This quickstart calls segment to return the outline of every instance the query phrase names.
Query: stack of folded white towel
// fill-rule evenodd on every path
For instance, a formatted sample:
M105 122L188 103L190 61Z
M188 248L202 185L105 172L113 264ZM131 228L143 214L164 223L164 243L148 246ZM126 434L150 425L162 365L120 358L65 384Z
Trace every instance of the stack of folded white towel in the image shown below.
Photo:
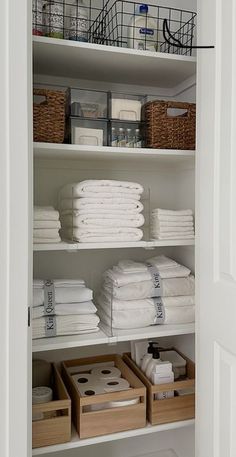
M59 212L52 207L36 206L34 208L33 233L33 239L34 243L57 243L61 241L60 237L59 232L61 225L59 218Z
M98 312L101 319L106 325L119 329L124 329L139 328L159 324L173 324L190 323L195 321L195 279L188 268L179 264L170 258L163 256L158 256L148 260L146 263L140 263L129 260L120 261L118 265L107 271L104 275L104 281L101 293L97 300Z
M34 280L33 285L33 293L32 330L34 339L39 338L97 332L99 330L98 325L100 320L96 313L97 309L92 301L93 297L93 291L86 287L83 280L69 280L53 280L52 281Z
M81 242L137 241L141 240L143 233L140 228L144 223L144 217L141 213L143 210L143 206L140 200L143 188L140 184L129 182L110 180L88 180L79 183L66 185L60 192L59 199L63 238L70 239Z
M151 234L152 238L161 240L172 239L194 239L194 234L193 213L191 209L176 211L161 209L157 208L152 211L151 216Z

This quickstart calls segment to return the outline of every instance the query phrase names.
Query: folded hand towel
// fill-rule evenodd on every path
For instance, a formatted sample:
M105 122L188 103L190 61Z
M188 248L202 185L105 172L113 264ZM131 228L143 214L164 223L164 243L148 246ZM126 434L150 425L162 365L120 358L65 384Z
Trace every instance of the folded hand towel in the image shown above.
M192 224L189 226L176 226L172 227L168 226L161 226L151 223L151 231L161 234L176 232L184 233L193 232L194 234L193 228L193 224Z
M139 213L143 211L143 205L140 201L127 198L120 198L112 197L108 199L103 199L95 197L93 198L81 198L73 199L69 198L61 200L60 207L62 214L66 214L66 211L79 210L81 214L88 213L97 213L98 211L105 212L123 212L128 211L133 214Z
M133 242L141 240L143 236L142 230L135 228L123 227L125 228L117 227L110 228L100 227L90 227L88 228L76 228L63 230L63 238L77 241L86 243L99 242Z
M188 215L186 216L182 216L164 215L158 215L158 220L162 222L192 222L193 220L193 216Z
M78 286L73 286L69 287L55 287L55 304L72 303L79 303L88 301L92 300L93 296L93 291L89 288ZM40 288L33 288L33 306L39 306L44 304L44 289Z
M164 233L163 235L160 235L154 232L151 232L151 236L155 239L161 240L165 240L170 239L168 240L175 239L194 239L194 232L186 233L172 232L167 233L169 234Z
M144 216L141 214L135 214L137 215L127 213L123 215L117 215L114 213L102 213L92 214L78 215L75 210L71 215L61 216L62 224L63 228L66 227L76 227L80 228L94 226L99 227L141 227L144 223Z
M152 214L154 214L166 216L191 216L193 215L193 211L191 209L183 210L169 210L157 208L157 209L152 210Z
M54 209L54 208L50 206L46 207L42 206L35 206L34 209L34 220L59 220L59 212Z
M87 301L89 302L74 303L56 304L55 309L54 315L75 315L94 314L97 312L97 308L95 306L92 301ZM36 306L38 307L33 307L32 314L33 319L42 317L49 314L44 312L44 306Z
M115 287L109 278L105 280L103 286L104 290L113 295L113 297L122 300L133 300L147 298L151 297L155 297L159 295L165 297L165 296L194 295L195 293L195 279L193 275L182 278L177 278L161 279L161 289L155 288L152 280L146 281L130 284L120 287Z
M54 316L52 325L47 324L49 318L48 318L44 317L32 320L32 331L33 339L47 337L53 335L49 335L45 327L54 327L53 336L58 336L78 334L89 333L99 331L98 325L100 320L96 314L90 314L88 315L81 315L59 316Z
M61 239L59 235L57 238L44 238L40 237L40 238L34 236L33 239L33 243L36 244L42 244L53 243L57 244L55 243L60 243L61 241Z
M61 228L61 224L60 221L48 220L34 220L33 224L33 228L36 229L59 229Z
M174 228L176 227L191 228L191 230L194 226L193 221L184 221L177 219L179 220L171 221L161 221L151 216L151 224L156 228L162 229L163 228Z
M59 235L59 230L57 229L46 228L43 228L39 229L34 229L33 231L33 235L35 238L39 238L46 239L44 238L51 239L57 239Z
M110 198L112 195L118 197L140 199L140 196L143 192L143 188L140 184L131 182L120 181L112 180L87 180L79 183L69 184L65 186L61 189L60 194L60 199L68 198L87 197L92 197L94 196L102 198Z

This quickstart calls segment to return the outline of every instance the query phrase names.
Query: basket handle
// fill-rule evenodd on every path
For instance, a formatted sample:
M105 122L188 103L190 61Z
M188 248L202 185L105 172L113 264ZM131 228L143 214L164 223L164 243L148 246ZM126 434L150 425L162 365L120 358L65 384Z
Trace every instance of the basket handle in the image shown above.
M187 112L187 116L185 117L191 117L191 112L189 103L185 102L183 102L171 101L167 103L166 110L166 114L168 117L168 112L167 114L168 109L185 109ZM171 116L174 117L179 117L177 116Z
M44 103L46 102L47 104L49 103L48 94L48 90L46 89L34 89L33 92L33 96L44 96L46 99ZM34 104L40 105L40 103L35 103L34 101Z

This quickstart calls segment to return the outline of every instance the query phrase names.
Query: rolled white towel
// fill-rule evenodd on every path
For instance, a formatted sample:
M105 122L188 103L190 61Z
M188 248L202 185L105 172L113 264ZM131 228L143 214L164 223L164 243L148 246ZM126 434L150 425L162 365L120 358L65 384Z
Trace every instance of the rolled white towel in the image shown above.
M81 334L94 332L99 331L98 325L100 321L99 317L95 314L90 314L88 315L80 315L58 316L54 316L53 320L49 325L48 320L49 318L45 317L40 318L32 320L32 333L33 339L42 338L50 336L59 336ZM48 334L46 327L54 328L54 333ZM52 319L51 315L50 319Z
M54 220L58 221L59 219L59 212L55 210L52 206L34 206L33 219L36 220Z
M72 198L85 197L90 198L95 196L101 198L111 198L111 196L115 196L121 198L131 198L139 200L140 196L143 192L143 188L140 184L131 182L111 180L87 180L77 183L69 184L63 187L60 192L59 195L60 200L66 198Z

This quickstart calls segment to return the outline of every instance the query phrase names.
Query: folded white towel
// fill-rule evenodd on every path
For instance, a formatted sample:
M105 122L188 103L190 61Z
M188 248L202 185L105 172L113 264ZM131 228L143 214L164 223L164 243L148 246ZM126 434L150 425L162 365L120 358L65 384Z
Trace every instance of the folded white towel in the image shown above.
M172 232L161 234L159 234L151 232L151 236L155 239L162 240L168 240L185 239L194 239L194 232L186 233Z
M61 200L60 207L62 214L67 214L66 211L77 210L82 214L87 213L96 213L100 211L104 213L107 212L117 212L122 213L128 211L133 214L139 213L143 211L143 205L140 201L127 198L120 198L112 197L108 199L103 199L95 197L93 198L81 198L73 199L69 198Z
M71 215L61 216L62 226L65 227L76 227L81 228L93 226L100 227L133 227L137 228L142 226L145 223L143 214L131 214L128 212L123 215L118 215L114 213L103 213L97 212L97 214L89 214L79 215L75 210Z
M69 287L55 287L55 304L72 303L77 303L86 302L92 300L93 296L93 291L88 288L80 286L73 286ZM40 288L33 288L33 306L39 306L44 304L44 289Z
M34 220L33 224L33 228L36 229L59 229L61 228L61 224L60 221L48 220Z
M141 229L135 228L123 227L114 227L110 228L100 227L90 227L86 228L76 228L63 230L62 234L64 239L73 240L86 243L101 242L132 242L139 241L143 238L143 233Z
M36 244L47 244L54 243L56 244L61 242L61 239L59 235L57 238L44 238L40 237L40 238L34 236L33 239L33 243Z
M159 234L172 233L172 232L177 233L177 232L181 233L185 233L190 234L187 232L191 232L194 233L193 226L193 224L189 226L177 226L171 227L169 226L165 227L161 226L151 223L151 231L155 232Z
M169 210L157 208L152 210L152 214L156 214L165 216L191 216L193 215L193 211L191 209L183 210Z
M161 282L162 290L156 289L155 288L152 280L146 281L130 284L120 287L115 287L108 277L104 282L103 287L105 291L113 295L113 297L122 300L133 300L154 297L158 295L171 297L169 296L194 295L195 293L195 279L193 275L187 276L189 277L162 279Z
M54 314L58 316L59 315L74 315L95 314L97 311L97 309L92 301L87 301L89 302L74 303L56 304L55 306L55 310ZM46 314L44 310L44 306L36 306L38 307L33 307L32 311L32 315L33 319L42 317L49 314Z
M59 316L55 316L54 318L56 325L55 336L59 336L68 335L90 333L99 331L98 325L100 320L96 314L91 314L87 315L81 315ZM42 338L47 337L46 326L47 318L43 317L42 318L34 319L32 321L32 331L33 339Z
M34 229L33 231L33 235L35 238L39 238L46 239L44 238L51 239L57 239L59 236L59 231L58 229L46 228L43 228L39 229Z
M159 219L153 218L151 215L151 223L154 227L162 229L162 228L166 229L178 227L185 228L191 228L191 230L194 226L193 221L179 221L181 220L173 221L160 221Z
M122 260L118 262L117 267L125 273L131 273L146 272L147 268L147 267L146 263L133 261L134 260ZM146 262L153 264L157 269L161 270L170 268L171 269L172 269L181 265L180 264L174 260L168 257L163 255L159 255L146 260L148 261Z
M188 215L186 216L182 216L164 215L158 215L158 221L163 222L193 222L193 216Z
M111 326L117 329L130 329L141 328L153 325L158 325L158 320L157 316L158 312L155 305L153 300L151 298L149 302L152 302L152 307L147 309L131 310L127 309L125 310L117 311L113 310L111 314L109 314L101 308L99 314L101 319L107 326ZM164 316L162 324L182 324L191 323L195 321L195 306L185 306L181 307L164 307Z
M59 212L54 209L53 207L49 206L34 206L34 220L57 220L58 222L59 218Z
M68 184L62 188L59 195L60 199L69 198L85 197L90 198L95 196L101 198L111 198L111 196L114 196L122 198L131 198L139 200L140 196L143 192L143 188L140 184L131 182L120 181L112 180L87 180L79 183Z

